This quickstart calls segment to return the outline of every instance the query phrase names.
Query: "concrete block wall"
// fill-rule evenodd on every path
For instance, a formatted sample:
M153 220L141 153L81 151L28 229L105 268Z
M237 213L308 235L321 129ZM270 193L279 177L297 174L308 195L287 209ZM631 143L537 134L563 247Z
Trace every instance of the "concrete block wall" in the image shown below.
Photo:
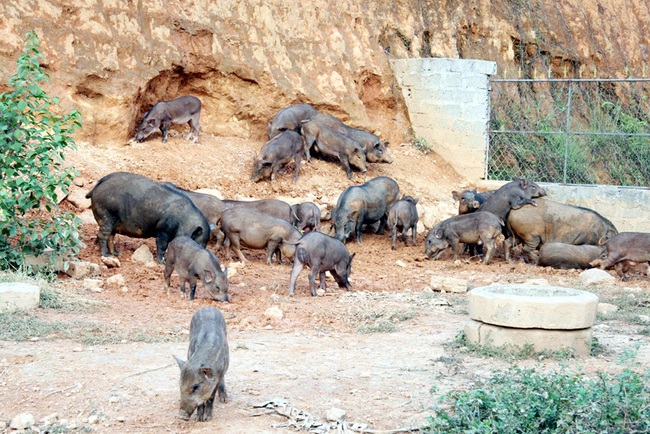
M487 147L487 128L489 117L489 77L496 73L496 63L478 60L433 58L391 60L391 64L397 81L401 88L408 110L415 138L422 138L464 178L473 182L485 177L485 151Z

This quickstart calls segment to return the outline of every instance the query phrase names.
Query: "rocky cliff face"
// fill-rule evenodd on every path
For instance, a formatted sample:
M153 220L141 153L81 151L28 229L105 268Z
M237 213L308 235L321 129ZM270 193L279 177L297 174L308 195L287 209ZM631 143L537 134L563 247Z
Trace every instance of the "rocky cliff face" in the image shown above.
M190 93L201 98L204 105L201 122L202 132L259 139L265 136L267 122L280 107L305 101L358 127L370 128L393 142L407 139L409 131L407 116L392 74L389 59L428 56L472 58L497 61L499 76L592 77L648 76L647 65L650 43L650 7L646 0L380 0L367 2L314 0L307 2L281 0L253 1L195 0L164 2L160 0L87 0L81 3L56 0L0 3L0 79L3 84L13 74L26 30L37 29L51 81L48 88L61 99L65 109L76 108L84 115L80 139L109 144L126 143L142 115L155 102Z

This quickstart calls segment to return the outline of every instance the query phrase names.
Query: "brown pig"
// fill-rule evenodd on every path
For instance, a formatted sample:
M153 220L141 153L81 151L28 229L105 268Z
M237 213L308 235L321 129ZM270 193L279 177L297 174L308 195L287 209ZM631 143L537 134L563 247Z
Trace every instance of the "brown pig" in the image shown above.
M621 232L605 241L600 243L606 248L606 253L600 268L604 270L614 267L621 280L625 280L626 267L640 263L650 263L650 233L632 232Z
M217 393L221 402L227 402L227 391L224 377L229 365L229 349L227 341L226 323L222 314L217 308L206 306L198 310L193 314L190 325L190 342L188 352L188 360L184 361L174 356L181 370L180 381L180 406L179 417L188 421L196 409L198 421L207 421L212 415L214 399Z
M212 252L204 248L188 237L183 236L174 238L167 248L164 275L165 288L169 296L170 289L170 276L174 270L179 274L181 281L181 292L185 297L185 285L189 282L190 289L189 300L194 300L197 278L201 281L204 287L215 300L229 302L228 289L227 268L222 270L218 260Z

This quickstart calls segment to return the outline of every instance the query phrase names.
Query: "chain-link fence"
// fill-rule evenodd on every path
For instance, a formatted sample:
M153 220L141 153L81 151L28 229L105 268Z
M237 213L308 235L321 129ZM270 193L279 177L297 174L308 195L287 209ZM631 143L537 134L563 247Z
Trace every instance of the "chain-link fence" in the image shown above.
M487 152L486 179L507 180L522 176L541 182L580 184L601 184L650 187L650 79L492 79L491 83L490 106L489 145Z

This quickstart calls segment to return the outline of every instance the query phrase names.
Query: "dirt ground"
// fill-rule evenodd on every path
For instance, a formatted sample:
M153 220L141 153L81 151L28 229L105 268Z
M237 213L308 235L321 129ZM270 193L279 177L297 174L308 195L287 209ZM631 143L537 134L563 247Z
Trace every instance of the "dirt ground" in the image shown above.
M447 254L438 262L423 258L423 233L418 235L418 246L399 246L392 252L388 235L366 234L362 243L348 242L349 251L357 253L352 268L352 292L340 290L328 279L328 293L316 298L309 295L306 269L299 277L295 297L288 297L290 264L267 266L264 251L243 250L249 260L230 280L231 304L214 302L199 285L195 302L163 293L162 266L145 267L130 260L132 252L144 243L154 252L154 241L117 236L116 245L122 253L120 268L101 267L101 280L121 273L126 287L103 285L101 293L84 290L81 282L62 276L57 288L101 303L95 308L76 312L39 310L37 317L54 321L83 321L97 325L98 334L111 332L115 337L93 345L55 335L23 342L0 341L0 420L9 421L19 413L30 412L37 424L97 432L185 432L264 433L297 432L295 427L281 425L296 419L315 429L331 408L344 409L348 428L376 432L424 425L440 395L450 390L470 387L475 379L488 377L493 369L507 368L511 362L464 351L451 345L468 318L466 295L435 292L428 287L433 275L466 279L471 287L499 283L521 283L534 279L546 279L550 284L580 288L577 271L560 271L519 263L508 265L500 254L489 267L467 257L455 264ZM333 203L344 188L384 174L397 180L402 192L451 213L455 208L450 191L469 186L434 154L422 155L408 143L389 146L394 164L371 165L365 179L358 171L351 182L337 163L319 160L302 165L299 181L293 184L290 172L271 182L253 183L249 180L253 154L263 143L202 135L199 144L185 142L179 132L163 144L157 134L145 142L113 147L83 143L67 159L78 168L87 190L103 175L120 170L136 172L161 181L175 181L184 189L217 188L225 198L312 197L319 203ZM178 420L178 368L171 355L186 356L189 319L197 308L208 305L217 306L227 317L231 362L226 378L230 402L216 405L213 419L206 423ZM581 359L527 359L518 364L556 370L561 363L589 372L621 370L621 359L635 349L635 362L650 367L649 336L639 333L641 323L599 316L594 333L602 350L599 355ZM589 288L604 299L622 297L648 299L650 284L645 276L634 276L630 280ZM84 224L81 259L102 265L96 241L96 224ZM265 313L275 305L284 316L275 320ZM221 250L216 254L224 266L231 263Z

